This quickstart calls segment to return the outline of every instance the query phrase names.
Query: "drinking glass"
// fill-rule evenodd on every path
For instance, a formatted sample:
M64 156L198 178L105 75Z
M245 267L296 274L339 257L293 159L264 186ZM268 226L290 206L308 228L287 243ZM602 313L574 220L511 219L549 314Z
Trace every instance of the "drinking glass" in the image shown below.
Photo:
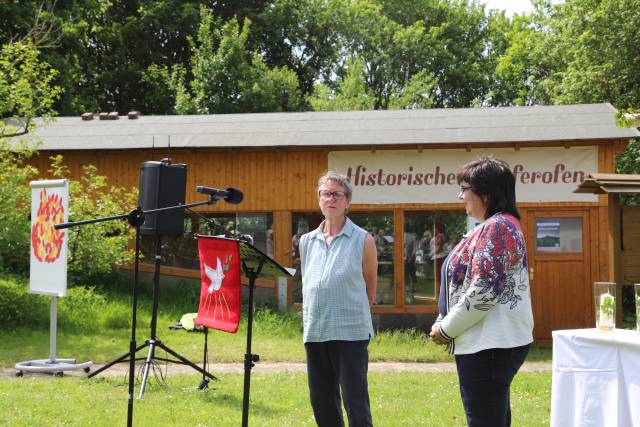
M616 311L615 306L616 284L612 282L594 282L594 289L595 315L597 329L603 331L612 331L615 327L615 323Z

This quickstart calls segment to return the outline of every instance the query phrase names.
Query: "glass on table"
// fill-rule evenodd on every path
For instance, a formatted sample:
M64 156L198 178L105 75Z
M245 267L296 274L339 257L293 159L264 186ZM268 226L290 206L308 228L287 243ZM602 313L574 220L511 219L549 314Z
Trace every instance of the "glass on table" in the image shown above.
M595 309L596 329L603 331L612 331L615 327L616 308L615 307L616 284L612 282L594 282L594 295Z

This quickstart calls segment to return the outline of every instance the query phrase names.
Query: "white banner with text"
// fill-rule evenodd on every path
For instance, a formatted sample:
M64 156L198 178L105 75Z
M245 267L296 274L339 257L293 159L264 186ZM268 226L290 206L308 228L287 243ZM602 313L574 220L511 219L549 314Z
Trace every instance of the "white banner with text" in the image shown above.
M597 173L598 148L594 146L583 147L540 147L515 149L511 148L481 149L424 149L420 152L416 150L340 151L330 152L328 158L329 169L338 171L347 175L354 187L353 204L438 203L456 203L459 189L455 174L466 162L491 155L508 163L516 178L516 196L518 202L597 202L597 196L592 194L572 193L590 173Z

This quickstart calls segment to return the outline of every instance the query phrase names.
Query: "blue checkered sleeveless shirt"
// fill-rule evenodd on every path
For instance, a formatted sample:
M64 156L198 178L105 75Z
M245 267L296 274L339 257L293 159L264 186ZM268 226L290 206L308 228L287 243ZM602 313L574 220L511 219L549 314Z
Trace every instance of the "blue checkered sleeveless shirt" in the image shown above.
M341 231L327 246L323 233L324 221L317 229L302 236L300 242L302 256L301 269L303 288L303 304L304 342L321 342L333 340L342 340L353 341L370 339L374 335L368 298L362 269L364 246L364 242L367 232L347 218Z

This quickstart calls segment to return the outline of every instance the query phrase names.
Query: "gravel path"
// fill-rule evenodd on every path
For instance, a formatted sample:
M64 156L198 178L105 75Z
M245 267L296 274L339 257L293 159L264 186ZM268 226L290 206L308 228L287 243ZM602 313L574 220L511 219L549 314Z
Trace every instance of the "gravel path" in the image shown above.
M369 372L455 372L455 364L450 362L442 363L415 363L393 362L371 362L369 366ZM251 373L298 372L306 372L306 365L302 363L283 363L257 362ZM243 363L211 363L209 369L212 374L223 373L244 373ZM551 364L543 362L526 362L521 369L522 372L543 372L551 370ZM124 376L128 371L128 363L121 363L113 366L98 375L100 376ZM188 366L172 364L166 365L169 374L198 373ZM0 367L0 378L16 377L16 371L14 367ZM83 371L65 371L64 376L83 376L87 374ZM99 369L102 365L93 365L91 371ZM25 373L26 376L46 374L39 374ZM165 369L165 364L161 364L161 369Z

